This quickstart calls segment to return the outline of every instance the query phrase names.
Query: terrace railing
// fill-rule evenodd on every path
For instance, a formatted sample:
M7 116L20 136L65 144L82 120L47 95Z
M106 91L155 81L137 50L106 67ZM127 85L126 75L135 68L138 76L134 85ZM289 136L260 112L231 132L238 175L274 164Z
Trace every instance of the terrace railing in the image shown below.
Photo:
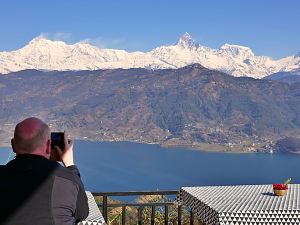
M129 207L133 207L137 208L138 212L138 216L137 221L138 221L138 225L142 225L143 223L142 213L144 208L147 207L151 208L151 225L155 225L155 213L157 208L164 208L163 213L164 211L164 224L167 225L169 224L169 206L173 206L177 207L177 224L180 225L182 224L182 206L177 204L175 200L173 201L170 200L161 202L154 202L140 203L132 202L112 203L108 203L108 197L125 196L151 196L155 195L164 197L168 197L167 199L172 196L177 196L179 191L173 190L169 190L167 191L142 191L120 192L94 192L92 193L94 197L102 197L102 203L98 203L98 207L103 210L102 211L103 216L108 225L109 221L108 220L108 208L118 208L116 207L122 208L121 223L123 225L125 225L126 219L126 209ZM193 215L191 211L190 218L190 224L193 225Z

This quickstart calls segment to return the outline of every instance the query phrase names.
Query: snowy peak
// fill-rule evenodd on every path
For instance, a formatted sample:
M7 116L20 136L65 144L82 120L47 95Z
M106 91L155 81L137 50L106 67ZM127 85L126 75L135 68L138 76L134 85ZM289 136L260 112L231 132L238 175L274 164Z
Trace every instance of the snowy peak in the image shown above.
M49 40L42 36L38 36L29 42L27 45L20 49L14 52L21 56L32 57L39 57L39 55L41 55L50 54L55 52L60 53L65 52L67 48L68 50L71 46L62 41L55 41Z
M254 56L254 54L252 50L248 47L236 45L228 44L227 43L222 46L221 46L220 50L221 50L228 53L233 55L234 56L250 57Z
M176 45L181 47L183 48L190 49L194 49L199 47L200 45L192 38L190 34L186 32L186 33L183 34L178 41Z
M33 45L49 41L49 40L44 37L45 36L39 35L41 36L38 36L33 39L29 42L29 45Z
M65 42L61 41L53 41L46 38L42 36L39 36L35 38L28 43L29 44L24 47L39 47L55 45L59 45L63 46L68 45Z

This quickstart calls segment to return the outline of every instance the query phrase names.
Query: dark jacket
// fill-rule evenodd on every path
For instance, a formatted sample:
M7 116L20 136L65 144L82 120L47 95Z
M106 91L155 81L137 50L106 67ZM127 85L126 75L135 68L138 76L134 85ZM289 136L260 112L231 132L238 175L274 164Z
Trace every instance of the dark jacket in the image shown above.
M0 167L0 225L6 224L13 225L73 225L79 221L86 218L89 211L87 198L81 181L79 172L76 166L72 166L65 168L55 161L51 161L41 156L26 154L28 155L19 155L13 160L6 165Z

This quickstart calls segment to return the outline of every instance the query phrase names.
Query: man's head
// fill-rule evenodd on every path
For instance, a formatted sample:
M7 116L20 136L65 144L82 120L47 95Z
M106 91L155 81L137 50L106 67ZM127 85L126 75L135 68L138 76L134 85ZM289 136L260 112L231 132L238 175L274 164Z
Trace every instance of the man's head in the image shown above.
M34 117L30 117L17 124L14 133L14 137L11 141L12 147L16 154L31 154L40 155L49 158L51 150L50 134L50 130L47 124L43 122L43 121L39 119Z

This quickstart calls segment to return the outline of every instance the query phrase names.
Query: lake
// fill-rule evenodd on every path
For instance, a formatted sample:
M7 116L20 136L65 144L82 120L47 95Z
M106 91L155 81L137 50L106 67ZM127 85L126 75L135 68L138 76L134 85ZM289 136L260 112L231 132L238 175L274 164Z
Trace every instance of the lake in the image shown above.
M102 142L76 141L74 149L75 153L75 161L81 172L83 181L87 190L96 191L118 191L178 189L183 186L216 185L259 184L269 184L282 182L290 176L293 183L300 183L300 156L296 155L256 154L214 153L183 149L173 148L162 148L157 145L152 145L124 142ZM5 164L9 155L10 148L0 148L0 164Z

